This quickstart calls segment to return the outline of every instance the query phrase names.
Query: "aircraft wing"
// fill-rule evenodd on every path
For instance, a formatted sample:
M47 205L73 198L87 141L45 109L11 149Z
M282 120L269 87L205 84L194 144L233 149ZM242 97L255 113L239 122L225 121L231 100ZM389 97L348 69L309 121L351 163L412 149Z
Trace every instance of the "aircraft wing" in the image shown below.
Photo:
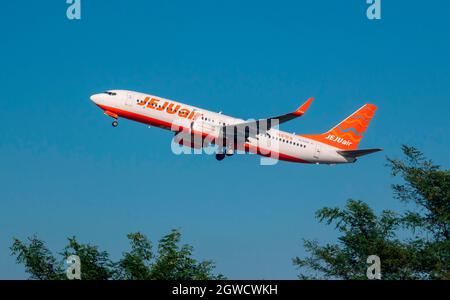
M271 117L264 119L255 120L224 126L221 127L220 134L221 138L227 139L236 137L241 138L245 140L249 137L254 137L259 134L264 133L270 129L274 126L278 125L299 117L303 115L306 111L312 102L314 98L310 98L296 110L293 112L282 115Z

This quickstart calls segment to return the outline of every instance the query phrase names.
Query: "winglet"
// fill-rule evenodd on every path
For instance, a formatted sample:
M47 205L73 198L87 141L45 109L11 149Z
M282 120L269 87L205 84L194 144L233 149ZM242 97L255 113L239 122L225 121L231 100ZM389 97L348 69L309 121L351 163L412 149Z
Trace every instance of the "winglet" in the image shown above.
M303 104L293 113L294 115L299 116L303 115L307 110L314 99L314 98L311 97Z

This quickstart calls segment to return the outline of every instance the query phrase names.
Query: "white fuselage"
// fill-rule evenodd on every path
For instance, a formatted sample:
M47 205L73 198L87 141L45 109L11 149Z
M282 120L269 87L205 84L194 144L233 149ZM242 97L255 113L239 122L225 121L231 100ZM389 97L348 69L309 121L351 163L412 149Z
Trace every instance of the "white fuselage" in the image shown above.
M188 129L195 133L200 132L205 135L217 138L220 126L242 123L244 120L178 102L147 94L132 91L120 90L112 90L107 93L102 93L91 96L91 100L99 107L104 110L106 114L115 118L121 117L158 127L174 131L180 131L174 124L181 124L181 128ZM333 164L354 162L355 159L345 157L337 153L338 148L298 135L271 128L267 131L255 137L249 137L243 146L246 151L277 158L277 159L295 162L323 164Z

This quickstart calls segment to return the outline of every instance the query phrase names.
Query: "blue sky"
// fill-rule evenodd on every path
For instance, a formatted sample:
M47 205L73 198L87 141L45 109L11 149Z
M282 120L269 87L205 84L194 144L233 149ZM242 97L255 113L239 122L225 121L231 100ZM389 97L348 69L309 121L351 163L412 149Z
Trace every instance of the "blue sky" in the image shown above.
M290 258L303 254L301 238L315 238L321 242L333 241L337 235L333 228L318 223L313 212L324 206L343 206L349 197L364 200L377 210L404 208L391 195L390 184L394 181L385 165L385 156L400 157L400 144L414 145L448 169L450 88L450 5L448 1L382 1L382 20L370 21L365 16L366 1L124 1L106 0L82 1L82 20L67 20L65 0L55 1L7 1L1 5L0 83L2 94L0 104L0 278L26 278L23 267L16 264L8 249L13 236L23 238L37 233L55 253L64 247L67 236L76 235L82 242L94 242L117 258L127 249L126 233L140 230L155 241L173 228L181 229L185 242L193 244L196 258L215 260L219 272L236 279L292 279L297 275ZM174 156L170 149L171 133L124 120L117 129L112 128L109 119L88 100L90 94L113 88L146 92L243 118L267 117L290 111L309 97L317 98L306 115L280 127L298 133L319 133L327 130L367 101L377 104L379 109L359 147L383 147L384 151L361 159L356 164L330 167L283 163L272 166L260 166L256 156L238 156L218 162L211 156Z

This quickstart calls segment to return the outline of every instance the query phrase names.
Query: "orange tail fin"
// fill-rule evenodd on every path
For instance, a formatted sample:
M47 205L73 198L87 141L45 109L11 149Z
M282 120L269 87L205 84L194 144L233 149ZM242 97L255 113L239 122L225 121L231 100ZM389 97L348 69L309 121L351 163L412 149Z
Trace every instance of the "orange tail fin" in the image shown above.
M304 136L344 150L352 150L357 149L362 137L370 122L377 108L374 104L366 104L359 109L340 123L327 132L322 134L314 135L302 135Z

